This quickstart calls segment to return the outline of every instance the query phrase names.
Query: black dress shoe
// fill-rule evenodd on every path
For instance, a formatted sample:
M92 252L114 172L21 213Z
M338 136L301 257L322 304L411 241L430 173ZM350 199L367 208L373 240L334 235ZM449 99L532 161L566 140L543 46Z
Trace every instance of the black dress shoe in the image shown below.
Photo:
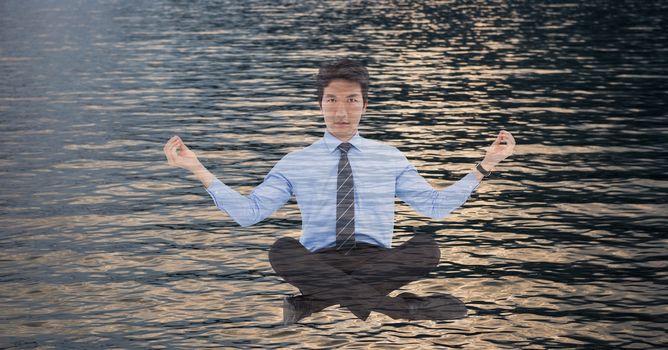
M311 314L310 306L307 300L304 300L303 295L284 296L283 303L283 325L290 325L295 323Z
M371 311L369 309L362 307L352 307L352 306L347 308L358 318L363 321L367 321L366 320L369 316Z
M408 303L408 309L403 318L414 320L438 320L457 319L466 317L467 311L465 304L461 301L450 294L442 293L437 293L427 296L421 297L409 292L405 292L396 296L403 299Z

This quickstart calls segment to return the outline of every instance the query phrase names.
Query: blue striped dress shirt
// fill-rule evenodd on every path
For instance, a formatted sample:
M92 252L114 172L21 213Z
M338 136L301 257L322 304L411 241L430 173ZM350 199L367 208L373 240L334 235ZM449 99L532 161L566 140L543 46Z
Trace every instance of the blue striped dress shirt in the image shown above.
M302 234L299 241L311 252L334 246L336 241L336 198L337 175L340 152L337 148L341 141L326 130L323 137L306 148L286 154L270 171L249 196L244 196L215 178L206 190L212 198L217 208L226 213L241 226L249 226L261 221L280 208L294 195L297 201L302 217ZM453 184L440 191L436 191L397 148L377 141L361 137L358 132L349 142L352 146L348 153L354 179L355 231L355 240L391 249L394 221L395 197L399 198L421 214L434 219L441 219L465 203L473 191L480 185L473 170Z

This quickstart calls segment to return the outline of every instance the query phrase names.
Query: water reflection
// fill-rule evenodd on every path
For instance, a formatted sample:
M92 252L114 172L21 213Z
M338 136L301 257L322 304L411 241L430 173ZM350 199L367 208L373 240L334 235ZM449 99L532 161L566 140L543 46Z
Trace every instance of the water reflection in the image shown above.
M0 329L2 346L22 348L137 347L331 347L354 343L369 348L429 347L502 348L657 348L665 343L666 294L665 203L666 81L664 3L636 1L595 3L569 2L505 3L410 1L295 3L212 1L202 2L158 1L139 5L129 1L60 2L0 1L0 70L7 83L0 85L1 154L0 233ZM365 324L339 308L329 308L299 328L279 329L281 297L295 290L274 275L267 261L267 248L279 237L300 235L299 211L294 201L257 226L241 229L215 208L199 183L165 164L161 144L177 132L223 181L248 194L282 155L314 142L323 132L312 83L320 61L344 53L367 61L372 77L369 109L361 124L362 135L398 146L435 186L448 186L480 159L498 128L511 130L520 145L511 159L480 187L468 203L443 221L429 221L401 203L397 207L395 246L418 232L437 235L443 259L433 277L405 287L419 294L446 291L464 300L473 311L470 318L453 322L398 322L374 313Z

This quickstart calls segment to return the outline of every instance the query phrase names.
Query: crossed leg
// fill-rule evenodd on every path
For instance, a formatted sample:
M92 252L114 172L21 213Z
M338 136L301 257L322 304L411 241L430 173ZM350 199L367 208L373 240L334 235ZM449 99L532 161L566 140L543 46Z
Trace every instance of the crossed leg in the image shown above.
M296 287L314 303L316 312L329 306L338 304L349 309L358 317L365 320L372 310L396 305L396 301L386 295L402 286L425 276L437 266L440 259L440 250L430 234L418 234L397 248L390 249L365 246L356 248L348 255L344 255L333 249L314 252L310 252L295 239L286 237L277 240L269 250L269 260L277 274Z

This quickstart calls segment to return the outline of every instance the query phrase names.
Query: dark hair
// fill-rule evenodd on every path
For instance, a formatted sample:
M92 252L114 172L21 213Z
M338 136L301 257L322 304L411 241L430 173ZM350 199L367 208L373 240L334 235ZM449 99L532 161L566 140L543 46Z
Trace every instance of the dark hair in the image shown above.
M337 79L341 79L359 83L361 88L364 104L366 104L368 99L368 95L369 75L366 67L359 62L349 59L344 58L333 62L325 63L320 67L317 77L318 102L321 106L325 87L329 85L330 82Z

